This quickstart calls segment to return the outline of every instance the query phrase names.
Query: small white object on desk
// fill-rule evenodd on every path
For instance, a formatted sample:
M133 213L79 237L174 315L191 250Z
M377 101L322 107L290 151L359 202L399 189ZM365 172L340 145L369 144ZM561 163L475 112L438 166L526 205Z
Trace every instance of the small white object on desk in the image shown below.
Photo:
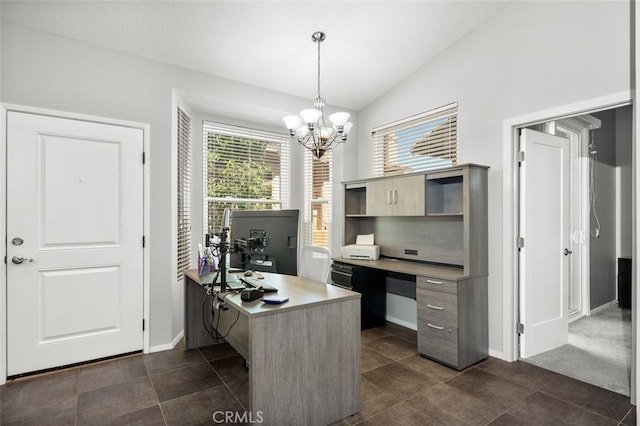
M341 253L343 258L351 259L372 260L378 260L380 253L380 247L374 244L374 234L366 234L362 235L357 235L355 244L348 245L341 248Z

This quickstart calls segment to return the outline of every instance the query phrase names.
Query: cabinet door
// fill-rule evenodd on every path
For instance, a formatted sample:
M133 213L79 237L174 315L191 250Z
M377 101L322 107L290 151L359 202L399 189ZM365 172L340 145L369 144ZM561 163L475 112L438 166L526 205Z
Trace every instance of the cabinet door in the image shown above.
M400 177L393 179L392 197L392 214L395 216L425 216L425 175L416 175L414 176Z
M367 182L367 191L366 210L367 216L388 216L392 214L392 186L392 179L383 179L379 180L375 180Z

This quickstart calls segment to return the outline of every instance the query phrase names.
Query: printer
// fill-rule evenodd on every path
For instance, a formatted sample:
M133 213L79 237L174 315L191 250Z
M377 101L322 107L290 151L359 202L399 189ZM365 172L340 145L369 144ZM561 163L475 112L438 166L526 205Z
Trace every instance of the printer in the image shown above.
M380 253L380 247L374 244L374 234L367 234L365 235L357 235L355 244L346 245L341 248L341 253L343 258L350 259L373 260L378 260Z
M378 260L380 252L380 247L372 244L368 245L362 244L352 244L350 245L342 246L341 251L342 257L348 259L373 260Z

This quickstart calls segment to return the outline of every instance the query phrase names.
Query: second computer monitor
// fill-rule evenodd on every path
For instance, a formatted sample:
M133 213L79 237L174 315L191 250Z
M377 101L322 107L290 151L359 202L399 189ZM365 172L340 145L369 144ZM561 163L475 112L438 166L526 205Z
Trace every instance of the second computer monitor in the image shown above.
M297 275L299 210L234 210L231 215L231 240L232 252L230 256L230 267L256 271L273 272L290 275Z

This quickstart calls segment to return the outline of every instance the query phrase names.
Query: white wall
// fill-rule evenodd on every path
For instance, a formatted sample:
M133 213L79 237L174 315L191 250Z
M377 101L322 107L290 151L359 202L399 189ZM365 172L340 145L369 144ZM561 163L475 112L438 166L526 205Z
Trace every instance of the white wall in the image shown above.
M513 183L503 181L503 122L511 118L616 93L630 90L630 7L628 2L515 2L500 12L359 113L360 136L358 140L359 155L358 178L371 176L371 146L368 131L378 125L434 108L455 101L459 101L459 137L461 162L473 162L490 166L489 185L489 343L491 354L508 359L512 357L512 348L504 336L514 331L504 329L513 323L512 313L503 308L503 297L515 285L510 278L503 279L503 263L510 256L503 248L503 199Z
M150 343L152 350L166 348L182 330L182 313L181 284L175 280L175 172L173 110L180 97L175 93L202 95L207 108L217 112L217 116L274 128L280 125L281 117L308 107L311 101L213 76L128 55L3 22L1 30L1 84L3 88L1 102L141 122L150 124L151 149L147 155L151 178L150 233L147 237L151 261L150 292ZM341 161L336 161L334 193L341 194L340 181L344 180ZM199 145L198 126L193 126L194 144ZM334 224L335 235L341 235L340 222ZM341 212L341 203L337 202L333 212ZM5 195L3 186L0 190L0 199L4 202ZM193 189L196 204L200 195Z
M459 102L461 161L485 164L491 167L489 175L489 304L489 326L490 348L494 355L507 354L510 350L502 335L512 315L502 309L503 294L514 284L502 277L502 263L507 255L503 248L503 217L502 202L511 182L503 182L502 123L509 118L624 91L630 90L630 19L628 2L515 2L445 51L410 77L357 114L356 133L349 139L358 141L339 148L334 165L334 194L341 194L340 181L371 176L370 131L373 127L455 101ZM309 101L184 69L138 58L31 30L3 22L1 30L1 101L5 102L151 123L151 234L149 238L151 258L151 346L168 344L176 336L181 314L172 303L175 281L171 275L173 252L171 245L174 222L171 212L175 202L171 190L171 109L173 88L209 95L222 115L253 122L256 110L278 117L307 107ZM341 235L342 196L334 198L334 236ZM340 248L339 238L334 238L333 252Z

